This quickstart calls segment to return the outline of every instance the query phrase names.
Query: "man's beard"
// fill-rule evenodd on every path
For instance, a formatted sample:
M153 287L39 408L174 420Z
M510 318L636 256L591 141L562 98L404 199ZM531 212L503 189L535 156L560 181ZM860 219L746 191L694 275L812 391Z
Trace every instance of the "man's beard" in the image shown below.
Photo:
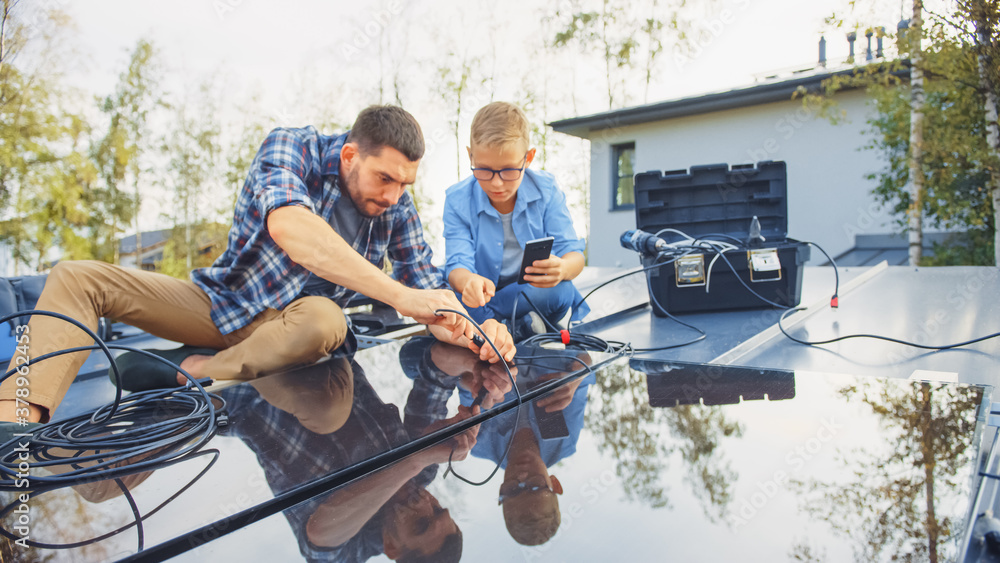
M358 188L359 174L358 168L356 167L350 171L344 180L344 184L341 191L346 193L357 211L361 216L368 218L374 218L384 213L385 209L377 213L373 214L368 213L365 209L365 203L369 201L378 204L373 200L364 200L360 201L356 200L354 194L361 192Z

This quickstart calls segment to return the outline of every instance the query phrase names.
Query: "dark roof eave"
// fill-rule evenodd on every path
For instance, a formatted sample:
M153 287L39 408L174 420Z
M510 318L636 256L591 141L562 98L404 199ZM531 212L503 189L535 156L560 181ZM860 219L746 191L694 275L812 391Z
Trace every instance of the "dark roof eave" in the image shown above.
M788 100L801 87L811 90L820 87L822 81L835 76L849 75L862 68L850 68L838 71L812 75L738 89L626 108L584 116L554 121L549 124L555 131L587 139L592 132L681 117ZM894 74L908 75L908 70L896 70Z

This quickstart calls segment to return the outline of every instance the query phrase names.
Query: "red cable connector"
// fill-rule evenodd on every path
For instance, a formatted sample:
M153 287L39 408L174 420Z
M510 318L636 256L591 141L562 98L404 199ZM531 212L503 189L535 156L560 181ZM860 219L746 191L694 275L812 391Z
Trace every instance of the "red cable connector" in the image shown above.
M568 330L562 329L564 330L560 330L560 334L562 343L565 345L569 345L570 341L570 334Z
M830 304L831 308L835 309L839 307L839 297L834 295L831 299Z

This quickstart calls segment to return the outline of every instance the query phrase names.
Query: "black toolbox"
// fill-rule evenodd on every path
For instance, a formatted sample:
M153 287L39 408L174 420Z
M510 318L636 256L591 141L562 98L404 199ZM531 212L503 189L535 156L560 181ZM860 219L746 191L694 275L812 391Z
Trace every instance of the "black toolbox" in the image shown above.
M802 265L810 259L809 245L787 238L787 180L785 163L781 161L762 161L755 164L737 165L716 164L691 167L689 171L681 170L638 173L634 179L636 222L637 229L659 235L669 243L681 240L680 236L662 229L675 229L694 239L721 241L737 247L723 252L722 256L710 248L692 251L680 257L677 252L655 255L643 254L643 266L664 265L648 271L650 302L657 317L676 313L772 307L759 297L784 306L797 306L801 299ZM752 225L759 223L759 237L751 236ZM761 296L754 295L748 287Z

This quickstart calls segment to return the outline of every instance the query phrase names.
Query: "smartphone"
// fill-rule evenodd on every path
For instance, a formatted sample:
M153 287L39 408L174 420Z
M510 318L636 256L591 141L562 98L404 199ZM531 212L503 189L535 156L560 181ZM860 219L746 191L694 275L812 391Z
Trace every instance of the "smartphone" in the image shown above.
M529 282L524 277L526 268L532 265L534 261L546 259L550 256L555 237L546 237L527 242L523 254L518 280L517 284L524 284Z
M537 406L537 398L532 404L533 411L541 439L556 439L568 437L570 435L563 411L546 412L544 407ZM547 383L546 381L535 381L527 387L529 391Z
M542 439L556 439L568 437L570 433L562 411L546 412L544 407L539 407L536 402L533 406L535 418L538 425L539 433Z

